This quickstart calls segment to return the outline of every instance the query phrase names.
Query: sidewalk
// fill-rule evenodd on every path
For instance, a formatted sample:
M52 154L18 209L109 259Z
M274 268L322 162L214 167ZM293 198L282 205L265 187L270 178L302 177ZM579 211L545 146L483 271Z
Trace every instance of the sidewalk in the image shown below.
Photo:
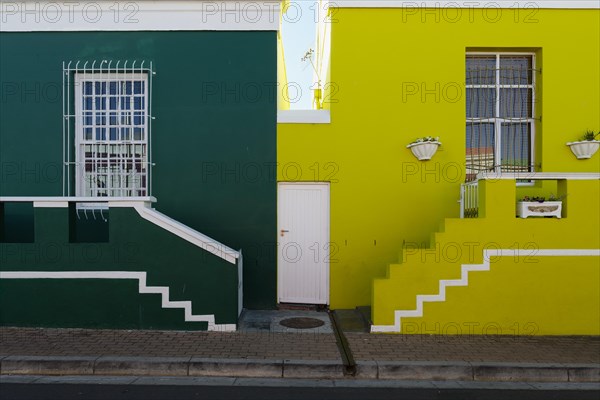
M600 337L570 337L377 335L365 333L345 333L356 366L354 375L347 375L335 334L330 332L252 331L244 330L230 333L200 332L145 331L18 328L0 328L0 375L96 375L215 376L278 378L369 379L488 381L584 382L600 382Z

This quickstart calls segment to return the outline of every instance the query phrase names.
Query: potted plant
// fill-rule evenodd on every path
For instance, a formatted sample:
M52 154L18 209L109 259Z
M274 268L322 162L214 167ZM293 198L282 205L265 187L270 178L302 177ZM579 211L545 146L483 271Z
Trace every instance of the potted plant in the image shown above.
M543 197L533 196L535 197L524 196L522 200L517 202L517 217L523 218L527 218L531 216L536 216L549 217L554 216L560 219L562 210L562 198L550 195L548 200Z
M574 155L579 159L588 159L592 157L596 152L600 146L600 140L595 139L600 135L600 131L597 133L588 129L585 134L581 137L579 141L566 143L571 149Z
M438 148L441 144L438 137L425 136L427 137L418 138L407 146L412 152L415 157L419 160L423 161L430 160L436 152Z

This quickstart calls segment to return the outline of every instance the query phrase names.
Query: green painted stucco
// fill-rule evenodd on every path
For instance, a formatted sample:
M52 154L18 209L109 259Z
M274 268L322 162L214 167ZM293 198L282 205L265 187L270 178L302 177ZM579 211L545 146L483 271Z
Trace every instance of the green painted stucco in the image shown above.
M153 79L152 113L155 118L152 128L153 194L158 200L155 207L163 213L235 249L242 249L244 254L244 307L249 308L272 308L276 302L276 64L276 32L54 32L50 33L0 33L0 196L62 196L62 62L72 60L152 60L156 74ZM131 233L127 224L115 223L122 213L110 211L110 242L92 244L110 253L132 239L137 243L144 238L156 267L149 279L169 281L179 288L171 293L189 293L201 277L211 290L196 290L198 308L203 306L203 296L218 294L227 310L238 298L211 280L224 278L219 274L213 276L202 271L200 278L192 273L192 262L178 253L177 246L192 246L175 237L166 243L156 242L156 234L145 238L143 229ZM115 264L91 264L79 261L75 263L36 264L38 268L52 270L59 268L113 268ZM55 226L41 227L37 214L35 246L45 243L39 236L44 229L48 229L48 240L57 240ZM10 286L23 284L2 282L2 299L12 299ZM32 263L1 264L3 270L36 267ZM76 253L87 244L69 244ZM21 245L7 243L1 246L8 251ZM29 245L23 244L20 251L27 251ZM120 236L125 242L115 241Z
M237 323L237 266L209 253L140 217L133 208L112 208L109 214L109 243L69 243L69 209L64 209L35 208L35 244L0 243L0 264L5 271L147 271L147 286L169 286L171 301L192 301L194 315L214 314L217 324ZM207 324L199 322L185 323L183 309L161 309L161 296L156 294L138 294L138 280L102 280L92 279L60 280L38 279L26 280L0 279L0 325L50 326L72 326L102 328L205 329Z

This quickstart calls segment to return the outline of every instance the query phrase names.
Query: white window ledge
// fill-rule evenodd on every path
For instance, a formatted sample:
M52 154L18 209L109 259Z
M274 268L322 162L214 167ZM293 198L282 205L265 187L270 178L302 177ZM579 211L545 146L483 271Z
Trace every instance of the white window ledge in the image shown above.
M279 110L277 113L277 122L281 124L285 123L288 124L306 124L310 123L317 124L329 124L331 121L330 110Z
M111 207L133 207L137 205L148 203L153 203L157 201L155 197L150 196L142 197L77 197L71 196L63 197L59 196L55 197L33 196L5 196L0 198L0 203L13 202L31 202L34 204L34 208L68 208L70 202L79 203L90 203L95 204L104 203Z

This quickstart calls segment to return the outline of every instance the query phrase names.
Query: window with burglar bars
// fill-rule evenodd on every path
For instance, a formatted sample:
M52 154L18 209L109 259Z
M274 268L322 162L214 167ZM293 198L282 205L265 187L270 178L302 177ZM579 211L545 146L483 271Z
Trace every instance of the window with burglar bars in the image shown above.
M530 172L534 169L535 99L535 86L536 82L535 55L527 53L468 53L466 57L466 175L467 181L473 180L479 171L506 172Z
M148 155L149 119L149 95L148 74L139 70L132 70L125 72L122 68L121 72L75 71L74 78L75 122L75 170L76 192L78 196L91 197L133 197L149 195L149 159Z

